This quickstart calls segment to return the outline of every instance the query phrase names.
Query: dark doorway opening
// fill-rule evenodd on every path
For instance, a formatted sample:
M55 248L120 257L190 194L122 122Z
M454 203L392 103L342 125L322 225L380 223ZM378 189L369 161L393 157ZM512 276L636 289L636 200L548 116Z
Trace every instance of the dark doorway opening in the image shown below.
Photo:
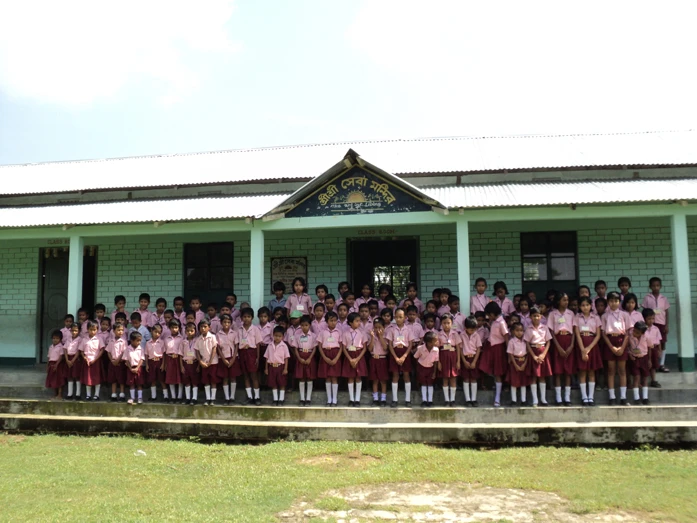
M386 283L392 286L395 295L399 300L406 295L406 284L410 282L417 282L418 276L419 243L417 239L386 240L377 238L373 240L348 240L349 264L349 271L356 294L360 294L361 286L368 282L374 284L376 295L380 284Z

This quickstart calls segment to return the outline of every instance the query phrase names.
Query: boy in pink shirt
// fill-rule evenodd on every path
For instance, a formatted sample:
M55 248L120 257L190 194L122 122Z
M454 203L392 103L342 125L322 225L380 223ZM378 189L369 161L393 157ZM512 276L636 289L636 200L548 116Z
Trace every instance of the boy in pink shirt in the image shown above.
M203 318L199 324L199 336L196 342L196 350L199 363L201 370L201 381L204 385L206 399L203 406L215 405L215 402L217 390L216 386L218 382L218 362L217 339L210 331L210 324L207 319Z
M142 347L142 335L136 331L132 331L129 336L129 343L124 352L122 357L125 363L127 376L126 380L126 384L130 386L130 398L127 403L133 406L135 399L135 393L137 388L138 394L137 404L143 404L142 393L142 387L144 382L143 371L143 366L145 359L144 349Z
M205 319L205 315L201 309L201 299L197 296L193 296L190 301L190 309L194 314L194 321L198 329L199 324L201 320ZM188 317L188 311L187 314Z
M218 316L217 304L213 303L209 303L207 307L207 312L208 318L210 325L210 331L214 336L219 332L221 328L221 324L220 320Z
M172 317L169 321L168 326L168 336L163 338L165 346L165 353L164 358L165 364L165 384L169 386L171 397L173 402L180 401L182 405L187 403L183 398L183 387L180 366L181 357L183 356L185 339L181 332L181 326L178 320Z
M183 330L186 325L186 312L184 309L185 302L183 297L179 296L174 298L173 302L174 306L174 316L180 323Z
M311 324L311 330L315 336L319 336L320 332L326 329L327 325L325 319L325 313L326 309L324 303L319 302L314 305L314 318Z
M648 392L648 380L650 373L649 342L651 342L646 335L648 328L645 322L641 321L635 324L629 337L629 359L631 372L634 377L633 385L634 399L637 402L641 401L643 405L649 405ZM640 401L639 386L641 381L642 396Z
M285 391L287 383L288 365L290 357L290 353L287 345L283 342L284 332L282 327L278 326L273 329L273 342L267 346L264 356L266 361L265 368L265 373L268 377L268 385L272 389L274 406L283 406L285 398Z
M402 309L397 309L394 316L395 323L390 328L386 330L385 338L388 343L388 349L391 356L389 360L389 369L392 374L392 409L398 406L398 386L400 374L402 374L405 388L405 406L411 407L411 379L410 375L412 367L411 358L412 332L405 324L405 311Z
M166 348L164 341L161 336L162 334L162 326L158 323L151 328L151 339L146 342L145 351L146 384L150 386L151 394L151 401L157 400L157 384L159 383L162 389L164 399L166 403L170 403L169 395L165 382L165 365L164 356Z
M433 404L434 383L438 370L441 366L439 359L439 349L437 346L437 339L434 333L427 333L424 337L424 344L418 346L414 355L417 365L417 377L421 387L422 402L421 407L431 407Z
M107 373L107 383L111 383L111 401L125 401L126 368L122 358L128 344L123 337L125 330L123 325L118 324L113 327L113 335L107 344L106 351L109 362ZM117 385L120 390L117 399Z
M97 336L98 327L96 323L91 321L87 321L87 338L83 340L80 349L84 362L82 377L82 382L86 384L86 395L85 400L89 401L90 399L99 400L102 369L99 360L102 354L104 347L103 343ZM95 393L92 398L92 387L95 386Z
M66 343L72 339L71 330L72 326L74 322L74 316L71 314L66 314L64 318L64 327L60 329L62 336L62 343Z
M230 314L221 314L221 329L216 335L218 346L219 362L218 366L219 376L223 381L223 388L225 397L226 405L229 405L235 401L236 385L236 378L242 374L240 366L237 347L238 345L238 336L236 332L232 327L233 320Z
M670 305L667 299L661 294L662 280L657 277L652 277L649 281L649 287L651 292L645 296L642 302L642 308L648 308L652 309L655 315L655 325L659 330L661 334L660 353L660 359L658 367L652 370L652 375L654 375L656 370L659 372L670 372L665 366L665 344L667 340L669 320L669 311ZM655 378L651 379L655 382Z
M296 360L295 371L295 378L299 381L300 403L301 406L307 406L311 405L311 400L313 384L313 380L317 378L317 365L315 355L317 348L317 336L310 330L310 316L303 316L300 320L300 331L296 333L296 347L293 348Z
M116 323L116 313L122 313L126 315L126 318L128 318L128 314L127 314L125 309L126 305L126 298L122 295L118 295L114 297L114 302L115 308L111 315L111 319L112 325Z
M477 382L479 375L477 368L482 346L482 342L477 331L478 324L476 320L472 317L465 319L464 330L461 335L462 341L462 348L460 352L461 360L460 371L463 382L463 387L465 398L465 406L477 407Z
M140 314L142 323L146 328L151 326L151 313L148 309L151 300L149 293L142 293L139 297L139 308L133 312L137 312Z
M260 347L263 343L261 332L257 326L252 324L254 313L253 308L247 307L240 310L242 325L237 332L239 347L240 366L244 377L248 405L261 405L259 385L259 380L257 371L260 357ZM252 398L252 389L254 395Z

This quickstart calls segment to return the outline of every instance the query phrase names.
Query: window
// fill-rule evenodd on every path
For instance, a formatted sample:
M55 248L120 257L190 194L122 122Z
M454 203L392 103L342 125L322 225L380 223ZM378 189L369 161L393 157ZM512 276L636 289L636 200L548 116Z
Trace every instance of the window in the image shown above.
M380 285L387 284L391 286L393 290L393 295L401 297L406 296L406 288L408 283L414 280L411 279L412 270L412 266L376 266L374 269L374 288L376 293Z
M219 306L224 300L228 292L233 291L234 279L233 269L234 251L232 242L223 243L184 244L184 293L187 304L193 294L201 297L203 306L209 302L216 302Z
M521 244L522 276L525 290L534 290L538 296L540 292L545 293L547 289L554 289L567 292L575 292L578 283L577 268L577 249L576 232L547 232L545 233L521 233Z

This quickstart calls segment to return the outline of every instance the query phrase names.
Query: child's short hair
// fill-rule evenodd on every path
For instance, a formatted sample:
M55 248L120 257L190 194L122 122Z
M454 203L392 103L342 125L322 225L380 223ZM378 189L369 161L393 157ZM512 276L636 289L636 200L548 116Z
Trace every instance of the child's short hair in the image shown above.
M423 317L424 322L428 321L429 320L433 320L435 323L436 317L436 315L432 313L425 313Z
M586 289L587 290L589 295L590 295L590 289L588 286L584 285L580 285L577 289L577 295L579 296L581 295L581 291L582 289Z
M338 319L338 314L333 311L328 311L325 317L325 321L327 321L327 322L331 319Z
M225 320L232 322L232 316L229 314L221 314L220 317L220 321L227 321Z
M121 301L126 302L126 300L125 296L121 295L117 295L114 299L114 305L116 305Z
M464 324L465 329L476 329L478 325L476 320L474 317L470 316L465 319Z
M608 301L613 300L621 300L621 297L619 293L614 291L611 292L607 294L607 299Z
M388 301L392 301L396 303L397 303L397 300L395 296L391 294L389 294L389 295L385 297L384 302L387 303Z
M344 301L337 306L337 311L342 308L346 308L348 312L349 307L348 306Z
M528 297L524 296L523 295L520 299L519 304L519 308L521 304L526 303L529 309L531 305L532 305L530 300Z
M197 331L197 327L195 323L193 322L187 322L185 328L185 330L189 330L189 328L193 328L194 331Z
M336 300L335 295L330 293L325 296L325 304L327 300L337 301Z
M476 311L474 314L475 319L480 318L486 319L486 313L483 311Z
M313 310L322 309L326 309L326 308L325 304L321 302L318 302L314 305Z
M130 320L132 321L136 320L138 321L142 321L142 318L140 313L138 312L133 312L130 316Z
M520 316L516 313L511 313L508 320L512 322L512 325L516 323L520 324Z
M482 283L483 283L488 287L487 281L486 279L482 277L478 277L475 281L474 286L476 289L477 284L481 282Z
M584 303L589 303L592 307L593 303L592 300L589 296L585 296L580 298L579 297L578 304L579 302L579 307Z
M153 330L160 330L158 331L162 332L162 327L159 323L155 323L151 328L151 332Z
M320 290L324 290L325 294L326 295L330 294L329 293L328 287L326 285L322 284L315 286L315 294Z
M644 308L642 311L642 315L644 319L645 320L650 317L655 316L655 313L653 309L649 308Z
M107 316L105 316L100 320L100 324L104 322L107 322L111 327L111 319Z
M368 282L366 283L364 283L361 287L361 292L364 287L368 287L370 292L370 296L373 296L374 292L374 285Z
M368 303L364 303L366 302L362 303L361 303L358 308L359 312L362 309L369 309L369 307Z
M448 299L448 305L452 305L453 303L458 302L460 301L458 296L451 294Z
M195 318L196 316L196 312L191 309L187 309L185 312L185 317L187 317L191 316Z
M540 305L544 305L548 311L553 307L553 303L550 300L546 299L540 303Z
M63 336L62 333L59 329L55 329L57 330L53 330L51 334L51 338L55 338L57 337L61 339L61 341Z
M167 307L167 301L165 298L161 297L156 300L156 306L161 305L159 304L164 304L165 308Z
M194 301L198 301L200 304L201 300L201 299L199 295L192 295L189 301L190 303Z
M171 309L166 309L163 313L163 315L167 315L168 314L172 316L174 316L174 311Z
M343 293L342 298L343 300L347 300L349 296L351 296L355 298L355 294L351 291L350 290Z
M111 330L114 331L118 328L122 328L125 329L125 327L124 325L119 323L115 323L112 327Z
M177 296L173 299L173 303L176 304L178 302L185 303L185 301L183 297L181 296Z
M440 291L440 295L446 294L449 298L451 294L452 294L450 289L448 288L441 288Z
M596 288L600 285L604 285L603 286L607 287L607 285L605 281L603 280L597 280L594 285L594 289L598 289Z
M275 326L273 330L273 334L282 334L282 336L285 332L285 329L281 326Z
M262 316L260 315L264 314L270 317L271 313L268 307L265 306L261 306L257 311L257 317Z
M210 327L210 322L207 318L203 318L199 321L198 326L199 328L204 325Z
M299 323L301 324L305 323L310 324L312 323L312 319L311 317L307 315L303 315L300 319Z
M639 321L634 324L634 329L639 331L643 334L647 331L648 327L645 322L641 321Z
M281 312L281 313L284 317L286 313L286 309L283 307L275 307L273 310L273 315L275 316L277 312Z
M367 303L367 304L369 308L374 305L374 306L379 307L379 302L375 299L370 299Z
M217 303L211 302L210 301L207 305L207 310L208 308L212 308L215 309L217 312L218 308Z
M384 321L379 317L378 317L373 320L373 325L380 325L384 327Z
M649 286L656 282L660 284L662 287L662 281L660 277L651 277L649 281Z
M391 294L392 294L392 287L388 284L384 283L380 285L378 289L378 294L380 294L383 290L387 291L388 295Z
M274 293L278 291L284 293L286 292L286 288L285 284L281 281L277 281L273 283L272 288L272 292Z
M485 306L484 311L487 315L491 314L495 316L500 316L501 314L501 309L499 305L494 302L490 302Z
M228 297L230 296L234 298L237 302L238 297L237 296L234 292L230 291L231 292L226 293Z
M628 284L629 287L631 287L631 281L628 277L624 276L623 276L618 279L617 286L619 287L624 283Z
M142 338L142 335L137 331L132 331L129 336L129 341L132 342Z
M540 315L541 313L540 309L536 306L532 306L530 309L530 313L529 311L530 316L535 315Z
M245 307L240 310L240 317L247 315L252 317L253 319L254 317L254 310L250 307Z
M98 311L102 311L106 312L106 308L104 304L100 303L96 304L94 307L95 314Z
M81 313L88 314L88 312L86 308L85 308L82 307L77 310L78 318L80 314Z
M448 320L452 321L453 320L453 316L452 314L445 312L447 313L442 314L440 318L442 322L446 320Z
M345 286L349 289L352 287L348 281L340 281L337 286L337 289L340 293L341 288L344 286Z
M424 343L433 343L437 340L437 336L436 333L429 331L424 336Z
M494 292L496 293L499 289L503 289L504 290L506 295L508 294L508 290L506 285L505 282L501 281L497 281L494 285Z
M175 318L173 318L173 319L169 321L168 326L170 328L174 326L181 328L181 324L179 320Z
M64 321L68 319L71 319L73 322L75 319L73 314L66 314L64 317Z
M418 309L415 305L411 305L407 307L406 308L406 313L415 312L418 314Z
M147 300L149 303L151 300L149 293L141 293L139 296L138 301L145 300Z
M416 283L414 282L408 282L406 286L406 291L413 290L418 292L418 287Z
M389 314L390 318L390 322L393 318L393 314L392 309L386 307L385 309L384 307L380 313L380 316L382 316L386 314Z
M347 318L347 323L350 324L354 321L360 317L358 313L352 312L354 313L350 313Z
M117 320L119 319L126 320L128 319L128 316L123 312L117 312L114 319Z
M511 324L510 329L512 331L516 330L518 328L524 329L523 325L519 322L513 322L515 323Z
M595 301L595 305L597 309L598 304L602 304L605 306L607 306L607 299L605 298L597 298Z
M427 309L428 305L433 305L434 308L437 309L440 307L440 303L434 300L428 300L426 303L426 307Z

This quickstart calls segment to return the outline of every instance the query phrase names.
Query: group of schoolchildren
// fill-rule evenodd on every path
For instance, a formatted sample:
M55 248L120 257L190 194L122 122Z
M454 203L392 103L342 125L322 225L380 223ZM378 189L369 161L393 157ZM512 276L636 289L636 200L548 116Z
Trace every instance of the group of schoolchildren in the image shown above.
M460 312L460 300L447 289L435 289L426 304L419 299L416 284L407 284L407 296L399 302L388 284L380 285L377 297L371 284L363 284L357 296L345 281L338 285L339 300L323 285L316 286L314 303L308 293L304 278L294 278L289 297L282 282L273 283L274 299L256 313L246 302L236 309L237 297L230 292L221 308L209 303L204 314L199 297L192 297L186 311L183 297L174 298L174 309L168 309L166 299L159 298L151 312L149 294L141 294L137 311L127 315L125 296L116 296L110 317L102 304L95 305L93 321L85 309L78 310L78 324L69 313L63 329L53 331L46 384L60 400L67 382L67 399L82 399L81 386L86 386L84 400L99 400L101 383L111 385L111 401L126 401L126 386L131 404L143 402L143 386L150 387L152 400L157 400L158 384L164 401L196 405L200 385L205 391L204 405L216 405L218 385L223 389L226 406L235 402L237 378L243 376L247 404L261 405L260 385L263 381L273 392L273 406L284 406L286 391L298 387L301 406L312 405L313 382L319 377L325 380L327 406L337 406L340 377L348 381L349 406L360 406L363 377L372 381L372 405L387 406L387 381L391 382L391 407L398 407L399 380L404 382L405 406L411 406L411 382L416 379L421 389L421 407L433 406L434 385L440 380L446 406L455 407L459 379L462 383L465 406L476 407L478 386L485 374L495 378L495 407L500 407L503 383L510 385L511 406L526 405L529 387L532 406L547 406L547 379L553 379L557 405L571 405L571 381L577 377L583 406L595 406L596 377L605 374L610 406L616 404L615 379L619 375L620 405L630 405L626 395L629 375L635 401L648 404L648 386L659 387L655 372L668 372L664 365L669 303L661 293L661 278L651 278L639 313L639 303L628 278L619 278L619 292L608 292L605 281L596 282L594 299L587 286L580 286L575 297L551 290L540 302L532 291L509 300L505 282L495 282L491 296L485 278L477 278L468 317Z

